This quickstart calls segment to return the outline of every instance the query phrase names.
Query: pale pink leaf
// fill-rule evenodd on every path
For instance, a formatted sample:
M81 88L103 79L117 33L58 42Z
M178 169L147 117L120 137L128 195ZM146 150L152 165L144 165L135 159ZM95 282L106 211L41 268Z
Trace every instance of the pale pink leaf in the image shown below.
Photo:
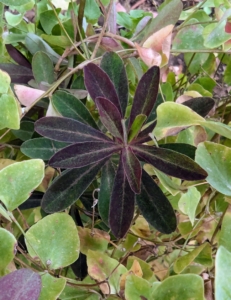
M21 104L25 106L29 106L34 102L43 94L44 94L44 91L36 89L31 88L26 86L20 85L14 85L14 90L17 97Z
M117 3L116 4L116 11L119 12L127 12L124 6L122 6L119 2Z
M141 59L143 60L146 65L150 67L155 65L160 66L161 62L162 62L162 58L160 54L159 53L155 51L150 48L145 48L138 45L140 44L135 43L135 46Z

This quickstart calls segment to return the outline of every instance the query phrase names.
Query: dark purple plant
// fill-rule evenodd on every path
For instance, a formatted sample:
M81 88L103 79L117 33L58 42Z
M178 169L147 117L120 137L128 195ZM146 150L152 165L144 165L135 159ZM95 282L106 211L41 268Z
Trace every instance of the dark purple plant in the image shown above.
M128 101L128 82L123 62L117 54L111 52L104 55L100 67L90 62L84 69L85 85L98 110L100 119L104 127L103 132L79 121L68 118L56 117L46 117L39 120L35 123L35 130L41 135L60 142L66 142L71 144L55 153L49 161L49 165L57 168L68 169L55 179L45 194L42 201L42 207L47 213L51 213L63 210L74 203L89 186L102 168L99 201L99 212L103 221L110 226L113 234L118 238L124 237L130 226L134 215L135 204L149 223L161 232L168 234L176 230L176 219L174 211L168 200L156 183L142 168L142 162L148 163L168 175L185 180L202 180L208 175L200 166L193 161L195 147L185 144L166 144L161 147L151 146L143 144L151 140L149 135L155 127L155 122L151 123L146 129L142 130L146 120L152 111L158 94L159 78L159 68L155 66L150 68L142 77L136 90L129 118L125 120L125 114ZM200 98L193 102L195 110L205 116L214 104L213 99L205 98L203 102ZM119 155L118 167L111 159L114 154ZM195 103L203 103L202 111Z

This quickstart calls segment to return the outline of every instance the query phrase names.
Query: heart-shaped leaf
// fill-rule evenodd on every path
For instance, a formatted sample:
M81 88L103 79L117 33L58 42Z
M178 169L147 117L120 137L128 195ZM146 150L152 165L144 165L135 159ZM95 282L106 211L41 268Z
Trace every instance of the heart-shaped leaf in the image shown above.
M135 201L135 194L131 189L125 174L123 166L122 159L120 161L116 175L112 192L111 199L109 217L109 223L113 234L118 238L122 238L127 232L131 224L133 217L134 213Z
M0 279L0 288L1 292L0 299L3 300L14 300L23 299L38 300L40 294L41 288L41 278L39 274L34 272L29 269L25 269L23 268L19 270L17 270L1 278Z
M0 200L4 203L8 210L12 211L16 208L27 199L29 198L30 194L41 182L44 176L44 162L38 158L31 160L20 162L15 163L6 167L0 171L0 184L1 188L0 193Z
M166 197L161 190L150 176L142 169L141 193L138 195L136 195L136 201L139 208L141 212L144 217L152 226L158 230L163 233L167 233L168 234L173 232L176 228L176 217L173 209L171 205Z
M101 97L105 98L109 100L116 106L122 116L122 113L120 103L114 86L112 82L106 73L100 68L96 65L92 63L89 63L88 65L84 67L84 75L85 85L91 97L95 102L96 97Z
M112 141L108 137L99 131L87 125L75 120L67 118L57 117L45 117L38 120L35 124L35 130L40 134L51 139L63 142L67 142L74 143L86 141L92 141L96 140L100 142L107 141Z
M119 55L113 52L106 52L103 56L101 61L100 66L107 74L111 80L115 87L120 103L122 111L122 114L124 117L126 109L128 100L128 81L125 68L122 60Z
M66 147L61 150L52 156L50 160L49 159L49 163L52 167L69 168L77 168L89 165L96 162L100 161L106 158L111 156L112 154L121 150L121 145L111 142L85 142L81 143L77 143Z
M132 146L134 153L143 160L152 165L161 171L168 175L182 179L189 180L198 180L205 179L207 175L206 171L204 170L196 163L193 160L186 156L177 152L167 149L143 145L138 146Z
M60 176L55 179L44 195L41 205L43 210L48 213L51 213L61 211L65 209L77 201L77 200L91 183L104 164L105 160L99 162L82 168L68 170L63 172Z
M79 254L79 246L80 248L78 233L76 226L72 218L68 214L64 213L55 213L45 217L29 228L25 235L25 240L27 247L30 256L34 258L39 257L43 265L44 266L50 269L55 269L62 268L68 266L72 263L78 258Z

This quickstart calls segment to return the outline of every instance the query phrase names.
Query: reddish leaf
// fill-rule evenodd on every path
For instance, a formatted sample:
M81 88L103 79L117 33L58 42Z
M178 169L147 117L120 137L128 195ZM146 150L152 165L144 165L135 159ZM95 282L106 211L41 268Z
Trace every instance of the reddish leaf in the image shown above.
M25 67L31 69L31 64L23 54L10 44L6 44L5 46L7 50L7 51L11 57L12 58L13 58L15 62L16 62L20 65Z
M132 146L134 153L143 160L152 165L161 171L168 175L187 180L199 180L206 179L207 175L206 171L201 168L198 164L188 157L172 150L143 145Z
M93 163L97 162L111 156L115 152L121 151L121 146L115 143L111 142L98 142L89 142L77 143L64 148L58 152L50 159L49 163L52 167L67 168L78 168L89 165Z
M41 289L41 278L39 274L34 272L29 269L21 269L13 272L1 278L0 279L0 300L20 300L18 299L27 300L37 300L39 297Z
M108 137L99 131L87 125L75 120L69 118L57 117L45 117L38 120L35 124L35 131L44 136L54 140L65 142L75 143L79 142L88 141L94 141L103 142L107 141L112 142Z
M138 84L134 98L130 116L129 127L129 129L138 114L142 114L146 115L148 117L152 110L154 106L158 92L160 74L159 67L153 66L143 75Z
M87 188L91 183L102 167L105 164L106 160L102 160L99 162L91 165L76 169L67 170L63 172L60 176L55 179L44 195L42 201L41 206L44 211L48 213L52 213L62 211L77 201L77 200Z
M129 147L125 147L122 151L122 160L125 173L130 186L134 193L138 194L140 193L140 189L141 177L142 171L141 166L139 161L132 151L133 150Z
M114 86L112 82L106 73L100 68L96 65L92 63L89 63L88 65L84 67L84 75L85 85L91 97L94 101L98 97L103 97L111 101L117 108L121 114L122 115L120 103Z
M141 193L136 196L136 201L139 208L141 212L144 217L149 223L151 225L158 230L163 233L168 234L176 230L176 217L173 209L171 205L166 197L158 186L150 176L143 170L142 172Z
M27 84L30 80L34 78L33 74L31 69L19 65L13 64L9 64L3 63L1 64L0 65L0 69L6 72L10 75L12 84L13 83L22 83Z
M113 234L118 238L122 238L127 232L130 227L133 218L134 212L135 199L135 195L131 189L126 177L123 167L122 159L121 158L115 179L111 199L109 217L109 223Z
M99 111L100 116L101 120L104 125L113 136L123 140L123 130L121 120L122 120L121 115L119 111L113 103L105 98L101 97L96 97L95 102Z

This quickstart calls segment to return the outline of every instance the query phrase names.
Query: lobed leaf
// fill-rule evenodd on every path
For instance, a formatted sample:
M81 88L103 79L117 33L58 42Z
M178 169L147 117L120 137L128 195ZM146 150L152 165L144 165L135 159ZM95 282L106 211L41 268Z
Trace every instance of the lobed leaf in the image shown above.
M158 169L168 175L176 177L181 179L188 180L201 180L206 178L207 172L198 165L198 164L188 157L180 153L167 149L143 145L137 146L132 146L134 153L143 160L151 164Z
M98 97L102 97L107 99L113 103L116 106L122 116L122 113L120 103L114 86L112 82L106 73L100 68L96 65L92 63L89 63L88 65L84 67L84 75L85 85L91 97L94 101Z
M48 160L57 152L68 145L67 143L61 142L56 141L45 138L41 137L43 138L37 138L28 140L21 145L20 149L22 153L31 158L39 158L44 160Z
M131 148L129 147L125 147L122 151L122 159L124 171L126 175L128 181L131 188L134 193L139 194L140 192L141 177L142 171L140 163L136 156L134 154Z
M97 174L103 166L107 160L103 160L99 162L88 166L86 166L81 168L68 170L63 172L60 176L55 179L46 192L42 200L41 206L44 211L48 213L52 213L61 211L65 209L74 203L83 193L91 183L94 179Z
M119 111L115 105L112 102L105 98L101 97L96 97L95 102L97 106L101 120L104 125L113 136L123 140L123 129L121 121L121 115Z
M111 156L115 152L121 151L121 145L111 142L98 142L86 142L78 143L68 146L61 150L51 157L49 163L52 167L67 168L77 168L81 167L86 166L99 161Z
M101 69L103 69L107 74L111 80L115 87L120 103L123 117L125 114L126 109L128 101L128 81L125 68L122 60L119 55L113 52L106 52L103 56L100 65Z
M74 119L78 121L87 125L89 125L96 129L98 129L98 127L89 111L86 107L81 101L71 94L61 90L55 92L52 96L51 100L54 107L63 117Z
M105 141L111 142L112 140L105 135L99 131L87 125L75 120L67 118L57 117L45 117L38 120L35 124L35 130L40 134L53 140L56 140L62 142L76 143L79 142L90 141L107 142Z
M158 186L150 176L142 169L141 193L138 195L136 195L136 201L139 208L142 214L147 221L155 228L160 232L168 234L176 230L176 217L173 209L171 205L166 197Z
M109 222L111 230L115 237L120 238L124 237L130 227L133 218L135 205L135 195L131 189L125 174L122 161L122 158L121 158L115 178L114 184L111 197L110 209L109 216Z
M138 84L135 94L131 111L129 123L129 128L130 128L135 119L137 115L142 114L146 115L148 117L152 110L156 100L158 92L159 82L160 72L159 67L155 66L153 66L143 75Z

